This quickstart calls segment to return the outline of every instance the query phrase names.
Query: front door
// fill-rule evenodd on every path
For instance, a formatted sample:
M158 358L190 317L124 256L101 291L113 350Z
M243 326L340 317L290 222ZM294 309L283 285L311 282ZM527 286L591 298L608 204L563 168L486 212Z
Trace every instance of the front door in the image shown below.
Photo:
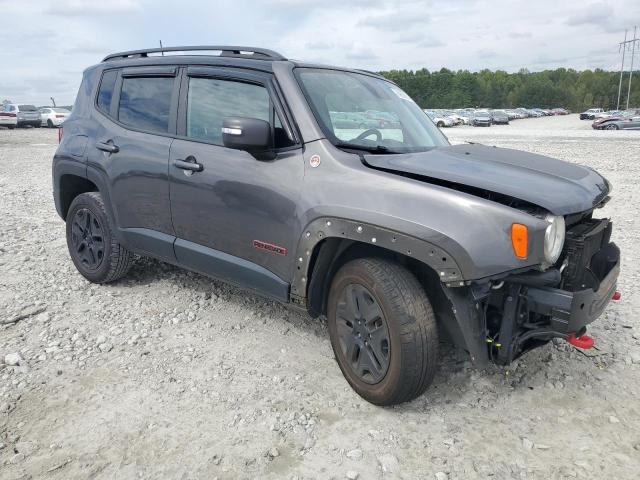
M288 283L300 227L296 215L303 173L303 163L301 151L288 136L277 112L281 107L275 104L270 75L204 68L185 70L182 81L178 125L179 137L171 145L169 167L171 210L176 237L175 251L179 262L194 269L284 300L288 297ZM222 143L222 121L229 116L256 118L271 122L277 158L270 160L259 160L247 152L224 147ZM185 163L197 165L194 170L185 169Z

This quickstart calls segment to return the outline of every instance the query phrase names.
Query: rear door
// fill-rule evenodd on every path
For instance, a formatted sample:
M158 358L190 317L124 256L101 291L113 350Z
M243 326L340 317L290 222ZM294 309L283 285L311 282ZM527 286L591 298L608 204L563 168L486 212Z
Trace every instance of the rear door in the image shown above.
M288 285L299 228L296 212L304 170L301 149L294 139L295 135L285 118L284 108L278 99L271 75L265 73L209 67L190 67L183 74L178 122L178 137L171 146L169 173L172 217L176 235L175 252L181 264L281 299L288 299ZM228 116L258 118L270 122L277 154L273 160L259 160L247 152L224 147L222 143L222 120ZM199 163L201 171L194 172L176 167L178 160Z
M175 130L175 115L178 97L177 68L172 66L156 67L131 67L120 70L107 70L103 75L96 103L99 125L88 158L88 167L101 171L109 185L108 190L117 225L128 246L171 261L175 260L173 248L174 233L170 215L168 172L169 150Z

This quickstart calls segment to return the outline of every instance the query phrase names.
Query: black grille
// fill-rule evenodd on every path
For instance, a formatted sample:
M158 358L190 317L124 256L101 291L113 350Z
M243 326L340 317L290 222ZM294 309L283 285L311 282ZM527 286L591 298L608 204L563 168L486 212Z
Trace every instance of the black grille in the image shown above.
M612 224L608 219L588 219L574 225L567 231L563 255L561 261L562 263L567 262L567 266L562 275L562 288L569 291L576 291L588 288L598 289L600 282L617 262L619 256L619 252L616 246L610 243Z

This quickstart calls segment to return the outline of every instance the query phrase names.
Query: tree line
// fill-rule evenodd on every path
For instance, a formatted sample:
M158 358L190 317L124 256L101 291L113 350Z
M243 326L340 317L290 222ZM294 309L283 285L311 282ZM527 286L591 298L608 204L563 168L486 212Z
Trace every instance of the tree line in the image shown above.
M535 107L546 108L563 107L575 112L582 111L588 108L600 107L607 110L616 108L619 82L619 72L611 72L598 69L579 71L563 68L534 72L523 69L514 74L501 70L472 72L465 70L453 71L444 68L433 72L426 69L412 70L395 70L379 72L385 77L395 82L404 90L423 108L459 108L476 107L499 108L522 107L530 108ZM640 72L633 78L629 107L640 107ZM628 83L628 72L623 78L621 100L621 108L625 108Z

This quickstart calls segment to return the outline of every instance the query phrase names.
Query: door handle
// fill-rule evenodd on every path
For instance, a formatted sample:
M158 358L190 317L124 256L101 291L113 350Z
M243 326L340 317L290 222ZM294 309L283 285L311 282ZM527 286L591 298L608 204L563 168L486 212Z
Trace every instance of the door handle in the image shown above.
M179 159L174 161L174 166L181 169L193 172L199 172L203 171L203 165L197 162L194 157L190 156L183 160Z
M110 153L118 153L119 151L119 147L109 141L110 142L97 142L95 146L96 146L96 148L102 151Z

